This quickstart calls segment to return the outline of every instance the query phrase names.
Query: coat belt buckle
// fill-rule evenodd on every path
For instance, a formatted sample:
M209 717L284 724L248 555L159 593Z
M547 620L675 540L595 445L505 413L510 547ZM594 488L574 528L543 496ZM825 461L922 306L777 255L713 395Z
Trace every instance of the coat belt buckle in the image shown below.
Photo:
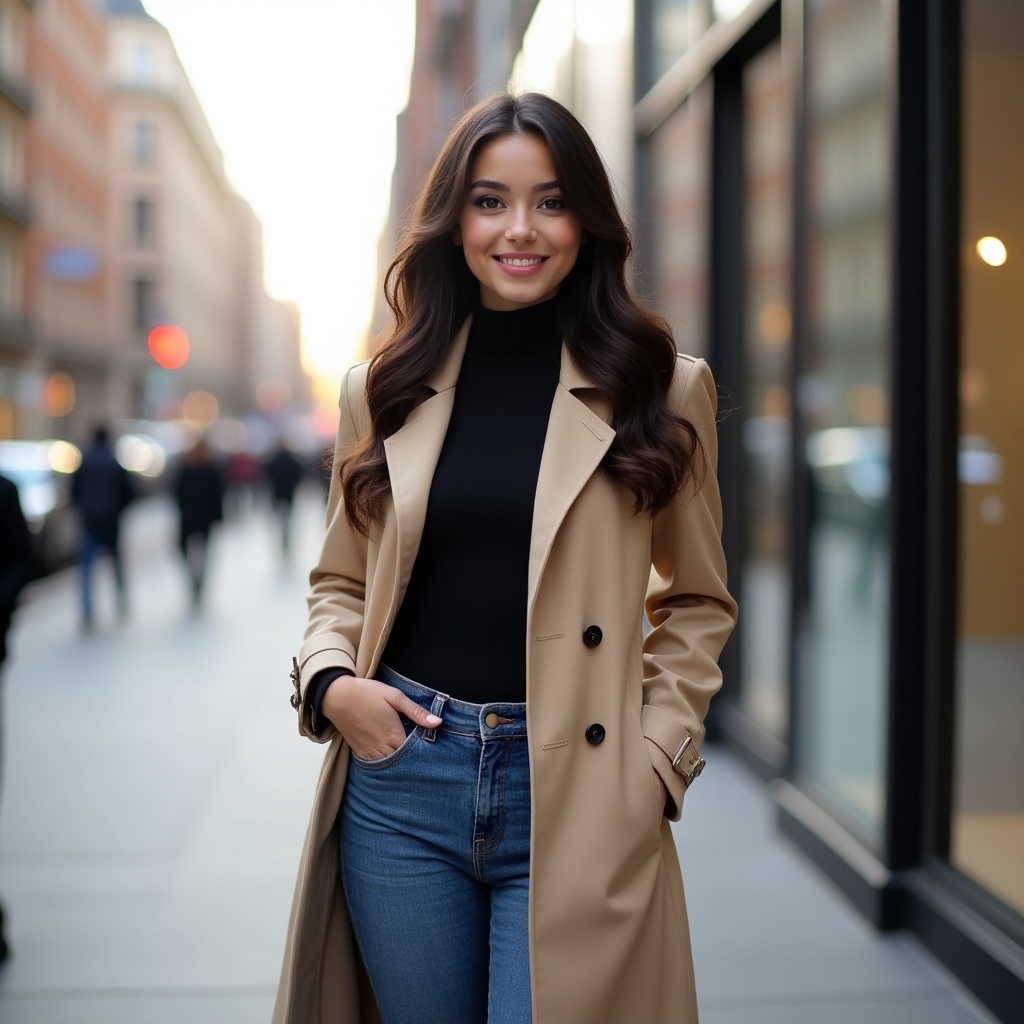
M687 788L701 773L707 763L700 755L691 736L687 735L680 745L671 762L673 769L681 775Z

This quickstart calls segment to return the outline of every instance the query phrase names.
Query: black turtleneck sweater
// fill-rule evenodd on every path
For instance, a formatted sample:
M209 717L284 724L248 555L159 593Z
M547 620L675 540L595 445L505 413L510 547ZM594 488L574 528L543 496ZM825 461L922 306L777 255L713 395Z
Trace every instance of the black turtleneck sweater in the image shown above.
M423 534L411 578L382 659L384 663L404 675L458 699L476 703L525 701L526 622L529 554L535 492L550 410L559 375L561 343L557 299L515 311L491 311L477 304L456 389L451 418L431 486ZM313 678L306 697L317 717L328 685L346 670L325 668Z
M476 703L525 701L528 567L535 492L551 406L559 377L561 342L557 299L515 311L493 311L477 306L457 384L450 422L432 481L423 534L409 584L381 661L401 674L458 699Z

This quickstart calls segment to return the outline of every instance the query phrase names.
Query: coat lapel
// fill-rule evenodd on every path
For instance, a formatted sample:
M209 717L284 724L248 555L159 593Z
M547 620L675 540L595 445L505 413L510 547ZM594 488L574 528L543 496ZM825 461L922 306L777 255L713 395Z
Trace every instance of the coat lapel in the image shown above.
M614 429L573 392L578 389L588 392L597 407L604 409L605 400L596 395L595 384L578 368L563 343L560 377L551 409L537 485L531 538L528 587L528 608L532 609L541 577L558 529L573 502L604 457L615 436Z
M469 331L468 319L455 337L444 364L427 384L436 392L414 409L408 416L404 425L384 442L395 513L398 554L390 615L391 619L406 590L421 540L432 479L446 434L454 402L455 388L464 354Z

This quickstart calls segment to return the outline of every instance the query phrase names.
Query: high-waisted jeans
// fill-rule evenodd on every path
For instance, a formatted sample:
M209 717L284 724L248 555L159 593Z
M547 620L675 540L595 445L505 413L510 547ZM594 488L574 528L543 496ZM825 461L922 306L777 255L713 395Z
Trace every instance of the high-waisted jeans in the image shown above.
M432 731L405 721L406 739L399 748L381 760L364 761L352 755L340 819L341 873L353 927L385 1024L529 1024L531 1016L528 922L530 830L530 786L525 704L474 704L451 699L381 666L376 675L443 719L443 724Z

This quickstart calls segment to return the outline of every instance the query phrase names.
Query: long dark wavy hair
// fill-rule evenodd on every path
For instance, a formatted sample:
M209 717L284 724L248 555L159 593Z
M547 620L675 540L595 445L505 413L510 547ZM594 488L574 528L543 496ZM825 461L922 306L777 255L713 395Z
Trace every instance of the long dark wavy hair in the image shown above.
M395 317L391 331L370 362L366 394L372 430L339 464L345 513L351 525L365 534L373 522L382 523L390 484L383 441L401 427L410 411L431 393L426 382L444 361L454 337L479 295L479 284L452 238L464 207L473 159L488 142L508 134L531 133L547 143L565 203L582 227L586 241L558 293L562 336L572 356L610 401L616 435L602 463L609 476L632 492L635 512L654 513L667 506L689 477L703 473L703 455L694 426L668 409L665 399L673 374L676 347L666 323L637 302L626 283L626 264L631 252L630 235L620 215L601 158L585 129L565 107L543 94L496 94L468 110L453 128L426 181L398 251L385 276L385 295Z

